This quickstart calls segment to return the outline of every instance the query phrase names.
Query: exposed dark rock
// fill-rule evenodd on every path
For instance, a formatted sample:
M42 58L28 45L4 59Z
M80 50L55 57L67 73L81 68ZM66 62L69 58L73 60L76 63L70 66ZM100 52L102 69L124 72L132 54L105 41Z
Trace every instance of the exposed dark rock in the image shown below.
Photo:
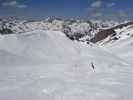
M116 34L114 30L112 29L106 29L108 30L104 30L99 32L95 35L95 37L90 40L91 42L95 43L104 39L110 35Z
M102 30L95 35L94 38L93 37L90 41L94 43L98 42L108 37L109 36L114 37L112 40L118 40L118 38L116 38L114 36L116 35L115 29L120 29L127 26L132 25L133 25L133 22L129 22L127 23L121 24L112 28L104 30Z
M9 34L13 34L13 31L7 28L4 28L0 30L0 34L4 35Z

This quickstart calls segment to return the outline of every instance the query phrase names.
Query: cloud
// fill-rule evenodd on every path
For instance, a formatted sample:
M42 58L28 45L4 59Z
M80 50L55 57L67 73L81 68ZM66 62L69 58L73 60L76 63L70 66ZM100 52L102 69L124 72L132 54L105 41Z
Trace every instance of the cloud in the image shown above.
M4 2L3 1L2 6L6 7L10 7L21 8L27 8L27 5L23 4L20 3L14 0L15 1L10 1Z
M5 2L1 4L4 6L16 6L17 5L17 1L9 1L11 2Z
M27 5L21 4L22 5L17 5L18 8L27 8Z
M102 5L102 1L100 0L98 0L94 2L89 6L96 8L97 7L101 7Z
M102 12L94 12L91 16L91 17L96 18L100 18L104 15L103 14Z
M88 8L88 11L91 17L96 18L98 18L102 16L103 15L102 8L103 4L102 0L96 0L90 4Z
M108 3L107 6L107 7L111 8L109 7L112 7L116 5L113 1L112 3Z

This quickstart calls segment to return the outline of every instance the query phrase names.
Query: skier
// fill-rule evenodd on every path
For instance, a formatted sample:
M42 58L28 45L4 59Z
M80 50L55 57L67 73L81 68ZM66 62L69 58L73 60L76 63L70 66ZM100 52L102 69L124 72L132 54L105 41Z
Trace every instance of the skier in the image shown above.
M94 71L95 67L94 65L93 62L91 62L91 66L93 69Z

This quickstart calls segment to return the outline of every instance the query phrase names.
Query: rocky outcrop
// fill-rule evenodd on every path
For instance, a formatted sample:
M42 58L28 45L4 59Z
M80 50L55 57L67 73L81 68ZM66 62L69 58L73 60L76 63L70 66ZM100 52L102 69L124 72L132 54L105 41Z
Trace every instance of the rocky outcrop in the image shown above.
M98 42L104 39L110 35L115 35L116 34L114 30L112 29L106 29L108 30L103 30L97 33L94 37L94 39L93 37L90 41L94 43Z
M120 29L124 27L126 27L130 25L133 25L133 22L129 22L127 23L121 24L111 28L110 29L102 30L95 35L90 41L91 42L95 43L100 41L103 40L109 36L113 37L118 34L114 31L117 29ZM117 40L116 36L114 39Z

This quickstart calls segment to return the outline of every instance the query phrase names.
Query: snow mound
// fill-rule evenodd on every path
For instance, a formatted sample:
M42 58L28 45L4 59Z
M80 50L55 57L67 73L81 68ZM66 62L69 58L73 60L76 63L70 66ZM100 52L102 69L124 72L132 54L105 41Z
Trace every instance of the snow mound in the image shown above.
M74 59L78 53L76 52L78 52L75 48L74 43L66 37L63 33L59 32L52 31L48 31L36 30L38 31L29 32L21 34L15 34L4 36L3 35L0 39L0 50L4 50L15 55L28 59L29 59L32 61L34 61L40 63L58 63L62 63L67 61L68 62ZM4 60L3 56L0 56L1 57L3 58Z

